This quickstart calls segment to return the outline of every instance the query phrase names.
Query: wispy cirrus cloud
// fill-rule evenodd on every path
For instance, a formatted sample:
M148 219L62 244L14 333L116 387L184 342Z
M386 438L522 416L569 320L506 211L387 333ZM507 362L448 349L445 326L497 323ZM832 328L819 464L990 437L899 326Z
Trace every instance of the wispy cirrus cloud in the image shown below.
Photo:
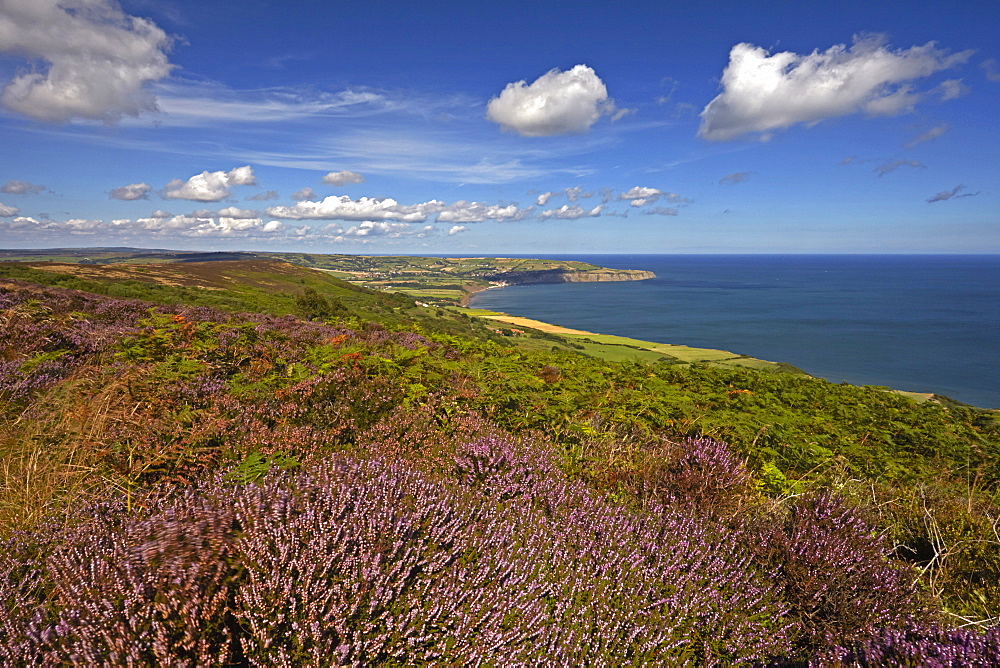
M950 125L947 123L942 123L922 133L903 145L903 148L910 149L922 143L931 141L945 134L950 129Z
M946 101L959 98L967 94L971 89L960 79L951 79L943 81L934 91L940 96L941 101Z
M121 119L122 130L114 133L70 132L71 128L23 126L18 132L48 135L59 140L149 152L232 160L237 164L316 170L328 175L338 187L360 183L359 178L387 175L428 182L475 185L512 183L558 176L576 177L593 173L594 167L587 155L619 143L621 132L630 131L636 124L578 137L571 142L532 142L531 146L508 134L484 133L483 99L463 94L445 94L358 87L336 91L288 87L240 90L212 81L200 81L181 75L151 86L161 113ZM188 128L212 128L212 134L188 132ZM257 127L268 127L267 133L256 132Z
M993 82L1000 82L1000 63L995 59L991 58L983 61L981 64L981 68L987 80Z
M414 99L385 91L361 88L330 92L290 88L234 89L216 82L179 79L157 84L152 89L156 92L160 113L155 120L156 124L177 127L192 127L223 124L249 124L287 122L335 117L344 118L361 118L395 112L419 113L428 102L422 99Z
M577 177L594 171L582 156L613 145L619 140L613 132L582 136L572 142L527 145L507 135L483 134L482 101L463 95L427 95L408 92L360 89L328 93L293 88L238 91L216 83L172 80L154 87L164 114L122 120L123 131L115 133L69 132L65 128L21 127L19 131L68 141L140 151L231 160L264 166L313 170L335 175L342 186L368 175L390 175L427 181L460 184L499 184L539 179L556 175ZM212 127L212 135L185 131L191 127ZM257 122L270 128L266 134L253 131ZM351 170L332 169L347 164Z
M880 178L903 167L909 167L921 169L926 169L926 165L917 160L907 159L899 159L879 164L874 170Z
M721 178L718 183L724 185L732 185L748 181L752 173L752 172L745 171L743 172L737 172L729 174Z
M965 185L960 184L948 191L942 191L925 200L929 203L932 203L966 197L978 196L981 192L965 193L960 192L966 189Z
M269 190L246 197L245 196L244 201L267 201L276 199L280 196L276 190Z
M669 207L652 207L644 210L642 213L645 215L678 216L680 211L677 208Z
M349 162L363 173L397 176L432 182L459 184L500 184L535 180L555 175L578 176L589 172L584 165L574 166L573 157L595 149L595 144L578 145L574 151L567 151L564 147L550 150L522 151L459 132L408 132L394 128L377 130L364 129L316 139L313 143L290 150L276 150L272 148L234 148L226 152L234 158L268 166L326 171L332 162Z

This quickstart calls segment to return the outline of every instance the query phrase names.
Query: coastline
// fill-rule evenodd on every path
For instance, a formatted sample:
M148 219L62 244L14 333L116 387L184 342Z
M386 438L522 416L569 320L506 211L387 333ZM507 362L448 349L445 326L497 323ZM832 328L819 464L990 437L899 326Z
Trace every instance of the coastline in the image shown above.
M930 394L988 410L1000 410L1000 387L996 382L1000 353L994 342L998 321L995 298L1000 285L1000 256L883 255L776 256L736 255L580 255L564 256L604 267L652 269L661 279L636 286L541 286L537 289L490 293L469 302L472 306L497 310L597 332L608 331L649 341L667 341L737 351L763 359L788 361L818 378L857 386L898 388L923 398Z
M475 284L467 284L462 286L463 293L459 300L458 305L463 308L471 308L469 305L472 298L477 294L489 290L507 287L507 284L482 286Z
M623 358L632 357L652 361L665 358L685 363L703 363L715 366L748 368L811 377L808 373L790 364L759 359L719 349L699 348L684 345L655 342L570 328L555 324L501 312L465 307L471 316L516 327L564 337L594 356L609 358ZM609 351L617 354L608 355Z
M573 341L596 345L623 347L672 357L684 363L701 363L725 367L741 367L780 373L789 373L805 377L822 379L788 363L770 361L738 354L719 349L697 348L680 344L668 344L581 330L503 312L472 308L470 303L475 294L507 286L503 284L487 286L469 290L460 301L460 308L475 312L470 314L491 321L563 336ZM953 402L986 411L1000 411L963 403L933 392L921 392L885 387L886 391L907 397L919 403L928 402L942 403Z

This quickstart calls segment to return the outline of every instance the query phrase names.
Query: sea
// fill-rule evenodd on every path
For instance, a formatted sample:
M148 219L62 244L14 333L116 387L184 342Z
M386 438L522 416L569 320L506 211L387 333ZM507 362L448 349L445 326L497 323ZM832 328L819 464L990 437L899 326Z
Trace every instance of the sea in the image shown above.
M1000 409L1000 255L546 255L525 257L580 260L605 267L654 271L656 279L633 282L577 283L511 286L475 294L469 306L499 311L573 328L649 341L718 349L797 366L810 374L832 381L938 394L979 407Z

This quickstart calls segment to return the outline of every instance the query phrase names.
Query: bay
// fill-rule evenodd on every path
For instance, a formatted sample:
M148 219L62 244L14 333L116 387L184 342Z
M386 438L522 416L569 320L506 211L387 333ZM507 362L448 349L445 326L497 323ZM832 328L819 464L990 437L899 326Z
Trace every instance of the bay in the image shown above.
M1000 255L581 255L544 257L581 260L606 267L655 271L657 278L642 282L561 284L513 286L475 294L470 306L510 313L568 327L659 342L720 349L797 366L809 373L832 381L941 394L977 406L1000 409Z

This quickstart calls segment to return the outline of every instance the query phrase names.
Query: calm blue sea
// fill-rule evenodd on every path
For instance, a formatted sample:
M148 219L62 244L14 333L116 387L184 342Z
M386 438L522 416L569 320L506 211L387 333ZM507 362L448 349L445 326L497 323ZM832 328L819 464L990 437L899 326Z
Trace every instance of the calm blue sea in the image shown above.
M652 281L515 286L476 294L471 306L497 310L574 328L659 342L723 349L768 360L786 362L831 381L937 393L981 407L1000 408L1000 256L748 255L593 255L545 256L552 259L575 259L613 268L652 270L658 277Z

